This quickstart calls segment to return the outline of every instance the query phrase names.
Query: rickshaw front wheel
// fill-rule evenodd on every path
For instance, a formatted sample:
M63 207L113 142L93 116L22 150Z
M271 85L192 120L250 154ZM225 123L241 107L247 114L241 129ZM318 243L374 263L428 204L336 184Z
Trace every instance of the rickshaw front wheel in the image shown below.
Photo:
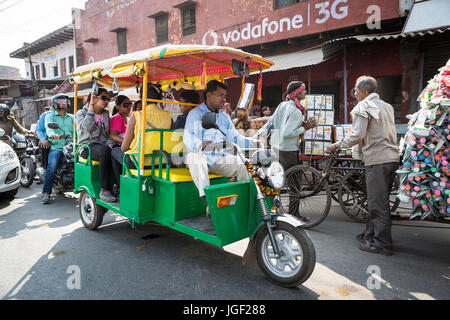
M104 215L107 209L101 206L97 205L95 199L91 197L87 191L83 190L80 195L78 203L79 209L80 218L84 226L88 229L92 230L96 230L102 223Z
M293 226L284 222L277 222L276 226L273 230L274 236L277 242L279 249L282 253L281 257L276 257L271 243L267 228L263 227L258 234L256 240L256 258L261 269L271 282L283 287L295 287L301 284L307 280L313 272L316 261L315 248L309 236L305 230Z

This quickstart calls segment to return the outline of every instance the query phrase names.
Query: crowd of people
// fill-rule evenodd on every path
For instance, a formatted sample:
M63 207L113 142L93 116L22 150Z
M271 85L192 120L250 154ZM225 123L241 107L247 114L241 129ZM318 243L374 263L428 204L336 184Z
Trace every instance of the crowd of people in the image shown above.
M210 184L208 173L215 173L241 181L251 179L241 159L225 150L210 150L209 145L226 140L247 148L257 146L263 136L271 133L271 147L279 152L279 160L285 170L299 164L299 136L318 125L313 119L306 119L306 111L301 102L306 96L306 85L300 81L289 82L283 101L278 105L273 114L271 108L254 106L251 117L246 109L234 108L227 102L227 86L221 82L214 80L208 82L203 93L203 103L197 91L187 90L181 92L179 100L187 105L180 105L181 114L173 122L171 113L152 102L147 105L145 127L153 129L184 129L183 140L186 149L185 162L201 197L205 199L208 216L209 210L203 189ZM51 122L57 123L60 128L73 139L75 121L78 144L83 146L78 154L83 158L98 161L101 186L100 199L109 202L117 202L120 196L120 177L124 158L130 169L135 167L131 157L139 152L139 134L141 130L142 100L132 102L126 95L115 96L112 114L107 107L111 101L110 92L101 87L96 94L89 94L85 105L74 115L68 113L70 98L63 94L54 95L50 105L40 117L36 129L44 155L42 165L46 170L43 188L42 204L52 203L51 195L54 175L62 155L62 149L68 140L60 138L58 132L47 125ZM392 243L389 204L388 198L394 175L400 161L392 106L382 101L376 92L377 82L373 77L363 76L355 82L357 105L351 113L353 121L351 135L328 147L326 152L331 153L341 148L356 147L353 157L363 160L365 167L369 214L365 231L357 236L362 251L392 255ZM30 133L16 121L6 105L0 104L0 127L11 137L13 128L24 134ZM202 128L202 116L209 112L216 113L216 124L221 131ZM163 100L163 92L158 85L149 85L146 99ZM289 199L289 213L301 219L298 199ZM144 152L151 153L152 146L146 143ZM149 158L144 163L144 167L150 167ZM114 176L114 184L110 184L111 172Z

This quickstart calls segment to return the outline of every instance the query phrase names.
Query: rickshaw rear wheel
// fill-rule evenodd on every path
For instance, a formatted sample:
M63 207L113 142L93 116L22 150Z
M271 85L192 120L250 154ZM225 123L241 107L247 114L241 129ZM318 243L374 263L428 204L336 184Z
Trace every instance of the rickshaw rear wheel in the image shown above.
M102 223L104 215L107 209L103 207L96 204L95 198L92 198L87 191L83 190L81 193L78 201L80 218L84 226L88 229L92 230L96 230Z
M284 254L279 258L275 257L272 245L269 236L267 228L263 227L258 233L256 240L256 258L259 266L270 281L282 287L297 287L308 279L314 270L316 259L315 248L309 236L305 230L293 226L284 222L277 222L276 226L273 230L279 249Z

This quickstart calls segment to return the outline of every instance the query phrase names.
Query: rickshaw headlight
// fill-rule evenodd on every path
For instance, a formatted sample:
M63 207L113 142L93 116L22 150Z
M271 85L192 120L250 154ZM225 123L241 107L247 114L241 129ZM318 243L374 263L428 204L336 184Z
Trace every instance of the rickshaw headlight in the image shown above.
M280 189L284 184L284 170L282 166L278 161L274 161L268 169L267 172L267 178L271 187L275 189Z

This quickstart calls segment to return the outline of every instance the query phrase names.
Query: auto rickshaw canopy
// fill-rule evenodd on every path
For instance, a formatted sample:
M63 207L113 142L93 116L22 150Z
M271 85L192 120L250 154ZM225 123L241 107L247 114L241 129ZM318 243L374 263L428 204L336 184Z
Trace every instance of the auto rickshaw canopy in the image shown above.
M232 66L232 61L237 60L248 65L249 73L270 68L274 63L257 55L248 53L241 50L227 47L217 46L187 45L164 45L115 57L76 68L70 77L70 82L77 84L87 83L97 79L99 84L111 88L115 82L122 89L141 86L145 72L145 65L147 61L148 75L147 80L152 83L157 83L164 87L171 84L174 88L197 89L203 89L205 83L213 79L222 81L227 78L235 76Z

